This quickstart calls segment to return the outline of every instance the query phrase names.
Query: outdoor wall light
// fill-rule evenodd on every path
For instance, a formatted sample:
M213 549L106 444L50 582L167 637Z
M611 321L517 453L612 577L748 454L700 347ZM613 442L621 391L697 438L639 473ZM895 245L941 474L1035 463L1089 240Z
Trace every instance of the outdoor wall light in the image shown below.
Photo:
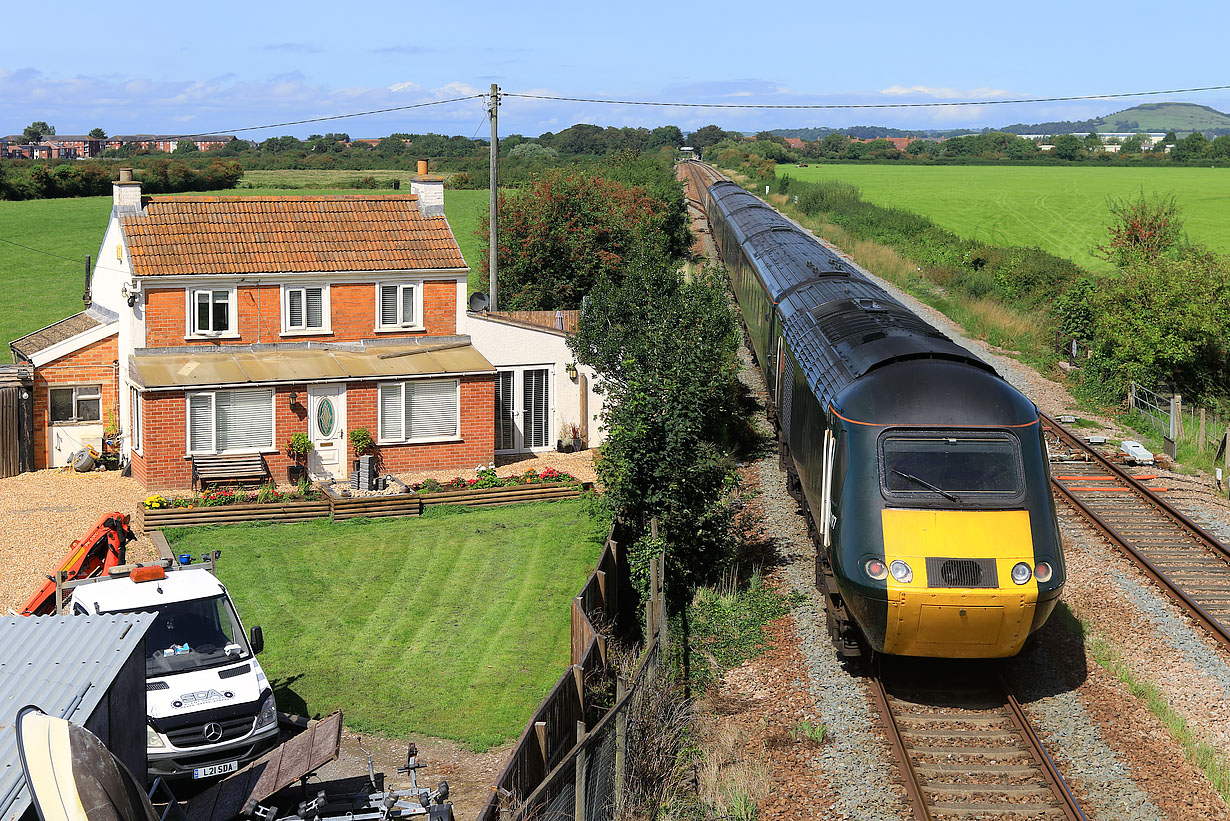
M577 363L571 362L566 365L566 372L569 378L576 381L578 374Z
M298 393L295 391L291 391L289 395L289 404L292 409L297 405L298 401Z

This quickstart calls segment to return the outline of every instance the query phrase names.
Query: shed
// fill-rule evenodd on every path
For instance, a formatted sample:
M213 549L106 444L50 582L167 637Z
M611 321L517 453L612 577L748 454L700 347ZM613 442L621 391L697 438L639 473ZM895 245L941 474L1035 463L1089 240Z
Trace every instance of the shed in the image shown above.
M137 613L78 616L17 617L0 620L0 731L0 821L32 820L35 816L17 751L15 721L18 711L26 705L36 705L49 715L62 718L90 729L141 781L146 773L146 714L144 637L156 614Z

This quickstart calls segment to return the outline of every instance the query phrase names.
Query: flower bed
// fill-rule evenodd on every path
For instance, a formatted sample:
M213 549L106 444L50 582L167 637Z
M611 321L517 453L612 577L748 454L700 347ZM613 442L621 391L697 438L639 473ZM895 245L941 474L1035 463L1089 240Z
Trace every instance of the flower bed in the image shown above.
M145 531L171 527L180 527L253 521L299 521L329 517L331 509L329 502L320 491L304 483L292 492L282 492L270 483L256 490L219 487L184 497L165 497L160 494L154 494L147 498L137 516L138 529Z
M475 469L476 478L468 479L458 476L446 482L428 479L411 486L414 491L423 494L437 494L451 491L517 487L528 485L535 485L569 483L575 484L579 481L570 474L549 467L540 472L532 468L521 474L503 477L497 475L494 465L480 466Z

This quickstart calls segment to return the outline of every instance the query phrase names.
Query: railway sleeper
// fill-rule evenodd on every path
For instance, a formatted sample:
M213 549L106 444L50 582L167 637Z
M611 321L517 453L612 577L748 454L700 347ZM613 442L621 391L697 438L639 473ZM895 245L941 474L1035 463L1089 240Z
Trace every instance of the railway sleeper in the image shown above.
M1031 803L950 803L945 802L931 804L929 808L933 817L987 817L1035 817L1039 816L1065 818L1063 811L1055 806Z
M930 782L922 786L924 790L930 793L938 795L1020 795L1051 796L1052 792L1049 786L1037 784L1011 784L999 783L977 784L947 784Z

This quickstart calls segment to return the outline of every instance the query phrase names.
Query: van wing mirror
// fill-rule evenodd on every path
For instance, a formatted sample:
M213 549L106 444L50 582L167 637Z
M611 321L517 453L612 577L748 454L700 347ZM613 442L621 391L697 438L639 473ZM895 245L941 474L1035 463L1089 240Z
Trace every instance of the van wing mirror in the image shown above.
M250 644L253 654L259 654L264 648L263 634L262 629L258 624L250 628Z

